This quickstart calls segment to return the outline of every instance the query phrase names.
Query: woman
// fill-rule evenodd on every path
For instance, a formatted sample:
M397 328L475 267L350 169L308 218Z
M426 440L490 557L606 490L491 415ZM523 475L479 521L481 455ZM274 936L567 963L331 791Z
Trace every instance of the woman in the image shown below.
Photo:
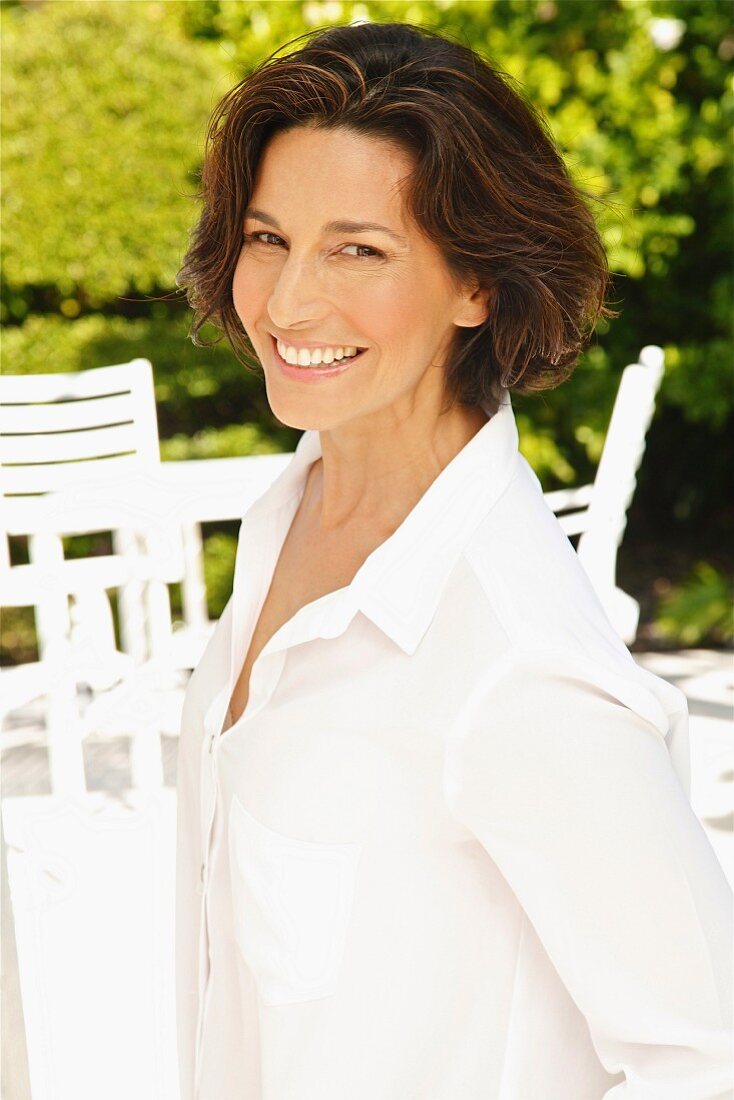
M179 1052L183 1100L650 1100L714 1100L731 1088L729 888L686 795L686 702L680 691L639 668L612 628L519 447L509 394L554 386L568 377L604 305L608 276L599 233L539 118L488 64L464 46L407 24L367 24L328 29L288 56L271 58L226 96L213 115L203 174L203 211L179 278L196 313L193 340L205 319L217 322L235 349L257 357L275 417L304 431L289 466L242 519L231 598L186 691L179 757L177 936Z

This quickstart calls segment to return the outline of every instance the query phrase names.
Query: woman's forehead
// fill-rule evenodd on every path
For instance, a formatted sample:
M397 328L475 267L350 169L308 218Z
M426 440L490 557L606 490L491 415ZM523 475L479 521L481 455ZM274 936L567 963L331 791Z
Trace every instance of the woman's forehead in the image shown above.
M265 212L276 219L292 215L317 214L324 225L334 221L371 222L388 227L397 235L407 236L408 230L404 192L412 167L409 158L383 141L343 130L317 131L300 128L274 137L265 149L258 165L250 206Z

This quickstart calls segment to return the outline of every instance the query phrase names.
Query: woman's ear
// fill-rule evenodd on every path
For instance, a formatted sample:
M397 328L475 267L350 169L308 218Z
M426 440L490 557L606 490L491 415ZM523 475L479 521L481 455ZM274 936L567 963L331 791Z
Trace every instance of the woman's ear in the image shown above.
M477 327L485 322L489 316L494 295L493 288L482 288L475 279L469 288L465 291L463 300L454 319L455 324L462 327Z

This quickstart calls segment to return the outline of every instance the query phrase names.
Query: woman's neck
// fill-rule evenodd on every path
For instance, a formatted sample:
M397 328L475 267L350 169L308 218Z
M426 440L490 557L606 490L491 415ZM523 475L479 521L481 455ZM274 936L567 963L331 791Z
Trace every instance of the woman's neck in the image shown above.
M334 432L321 432L322 457L310 468L303 504L313 523L325 534L350 529L381 529L388 535L396 529L441 472L487 422L487 413L480 407L469 408L458 404L445 414L421 418L386 415L372 433L360 429L350 432L350 424Z

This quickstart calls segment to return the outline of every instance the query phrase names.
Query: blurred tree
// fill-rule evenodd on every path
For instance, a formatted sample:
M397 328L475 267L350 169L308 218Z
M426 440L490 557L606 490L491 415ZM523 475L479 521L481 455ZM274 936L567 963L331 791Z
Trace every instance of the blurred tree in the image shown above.
M100 309L132 288L139 293L172 287L191 221L191 202L207 116L224 87L222 71L206 51L196 50L168 20L163 34L161 4L57 1L40 7L3 9L3 251L4 307L9 318L20 319L30 306L56 309L71 320L86 308Z
M662 598L656 628L660 635L685 646L698 646L704 641L731 644L734 639L734 581L705 562L699 562L695 566L689 579L684 584L672 587Z

